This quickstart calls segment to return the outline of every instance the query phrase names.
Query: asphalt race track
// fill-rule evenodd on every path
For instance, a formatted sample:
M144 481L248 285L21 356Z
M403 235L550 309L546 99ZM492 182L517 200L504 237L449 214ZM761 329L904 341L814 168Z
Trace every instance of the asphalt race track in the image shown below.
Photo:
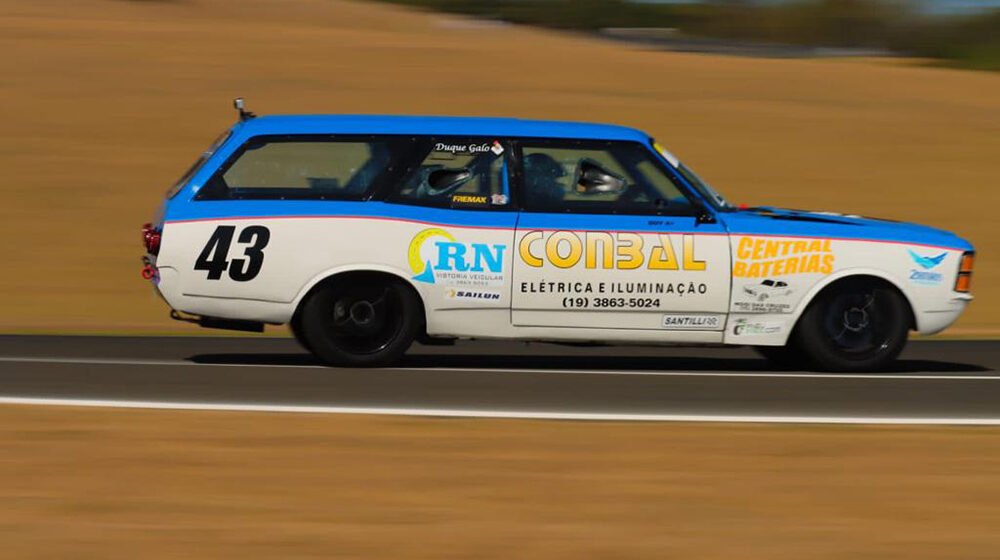
M501 342L469 342L450 347L415 346L400 366L382 369L337 369L320 366L291 339L268 338L0 336L0 403L330 413L376 413L416 415L611 420L657 420L922 424L1000 424L1000 341L912 341L893 371L877 374L821 374L777 370L746 348L573 348L554 345Z

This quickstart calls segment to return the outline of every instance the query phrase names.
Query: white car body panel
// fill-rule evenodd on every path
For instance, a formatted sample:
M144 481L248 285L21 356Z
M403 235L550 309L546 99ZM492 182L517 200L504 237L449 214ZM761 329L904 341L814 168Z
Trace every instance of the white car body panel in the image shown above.
M586 267L586 248L576 266L556 268L545 256L545 243L556 231L544 231L530 244L529 255L541 255L542 267L527 266L517 247L535 230L515 231L516 213L510 212L511 229L464 227L390 219L349 217L255 218L167 222L157 263L160 273L158 289L173 308L190 314L286 324L310 289L325 279L350 271L376 271L394 275L412 285L425 305L428 335L445 337L498 338L627 343L708 343L782 345L815 294L839 279L860 275L879 277L899 288L913 309L918 332L935 333L953 323L972 298L952 291L961 251L950 249L938 268L952 271L933 284L908 280L915 266L906 249L935 253L943 250L893 242L760 236L638 233L643 242L643 266L632 269ZM194 270L194 261L217 226L265 225L272 233L264 266L254 281L206 280L204 272ZM436 240L466 245L469 256L474 244L498 248L502 261L498 273L435 271L441 277L432 283L418 280L413 263L432 263L439 255ZM559 302L566 297L635 297L631 294L610 293L611 286L663 284L707 287L706 294L648 296L661 301L658 308L565 310ZM753 263L818 257L821 270L796 271L751 269ZM759 302L742 288L757 285L764 277L786 282L791 293ZM650 270L650 253L670 241L679 270ZM540 282L605 286L606 293L536 291ZM694 261L706 263L706 270L683 270L685 236L691 240ZM754 243L788 248L786 254L771 259L746 248ZM705 317L709 324L692 327L677 322L679 317ZM586 246L585 232L563 234L563 240L576 236ZM600 239L618 241L615 233L597 233ZM562 241L558 252L567 256L569 241ZM229 258L240 257L239 245L232 246ZM412 245L416 237L423 236L423 244ZM535 285L534 294L521 288ZM665 316L676 322L665 327Z

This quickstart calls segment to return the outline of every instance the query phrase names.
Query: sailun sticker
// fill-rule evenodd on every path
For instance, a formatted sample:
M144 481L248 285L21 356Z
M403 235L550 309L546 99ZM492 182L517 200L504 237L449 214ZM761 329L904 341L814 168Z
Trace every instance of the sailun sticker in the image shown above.
M915 283L927 285L938 285L943 279L942 273L930 271L942 263L947 256L946 252L936 256L930 257L923 256L912 250L908 250L909 255L914 262L924 270L915 269L911 269L909 279Z
M412 279L420 282L453 286L494 286L503 284L503 263L506 244L464 243L459 241L449 232L440 228L428 228L417 233L410 242L408 250L408 263L414 275Z

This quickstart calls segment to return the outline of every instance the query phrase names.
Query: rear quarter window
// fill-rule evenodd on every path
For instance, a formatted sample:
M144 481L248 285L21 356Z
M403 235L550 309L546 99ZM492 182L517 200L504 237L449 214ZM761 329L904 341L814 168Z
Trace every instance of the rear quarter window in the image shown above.
M202 153L199 157L188 169L168 190L165 195L168 200L177 195L194 175L200 170L212 155L228 140L231 135L231 131L226 131L216 138L207 150Z
M370 193L380 178L394 167L393 163L398 157L401 141L388 138L371 138L259 137L248 140L210 180L196 198L201 199L313 199L360 200Z

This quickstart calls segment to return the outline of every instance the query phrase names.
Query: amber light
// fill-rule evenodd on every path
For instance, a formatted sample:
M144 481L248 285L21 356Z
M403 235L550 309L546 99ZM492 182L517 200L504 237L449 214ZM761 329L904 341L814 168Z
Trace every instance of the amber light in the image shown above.
M967 293L971 291L971 280L974 262L974 253L970 252L963 254L960 264L959 272L955 284L955 291Z
M973 269L974 261L974 253L965 253L962 257L959 271L962 273L972 273Z
M966 275L962 275L957 279L956 283L955 290L959 292L969 292L971 288L971 276Z

